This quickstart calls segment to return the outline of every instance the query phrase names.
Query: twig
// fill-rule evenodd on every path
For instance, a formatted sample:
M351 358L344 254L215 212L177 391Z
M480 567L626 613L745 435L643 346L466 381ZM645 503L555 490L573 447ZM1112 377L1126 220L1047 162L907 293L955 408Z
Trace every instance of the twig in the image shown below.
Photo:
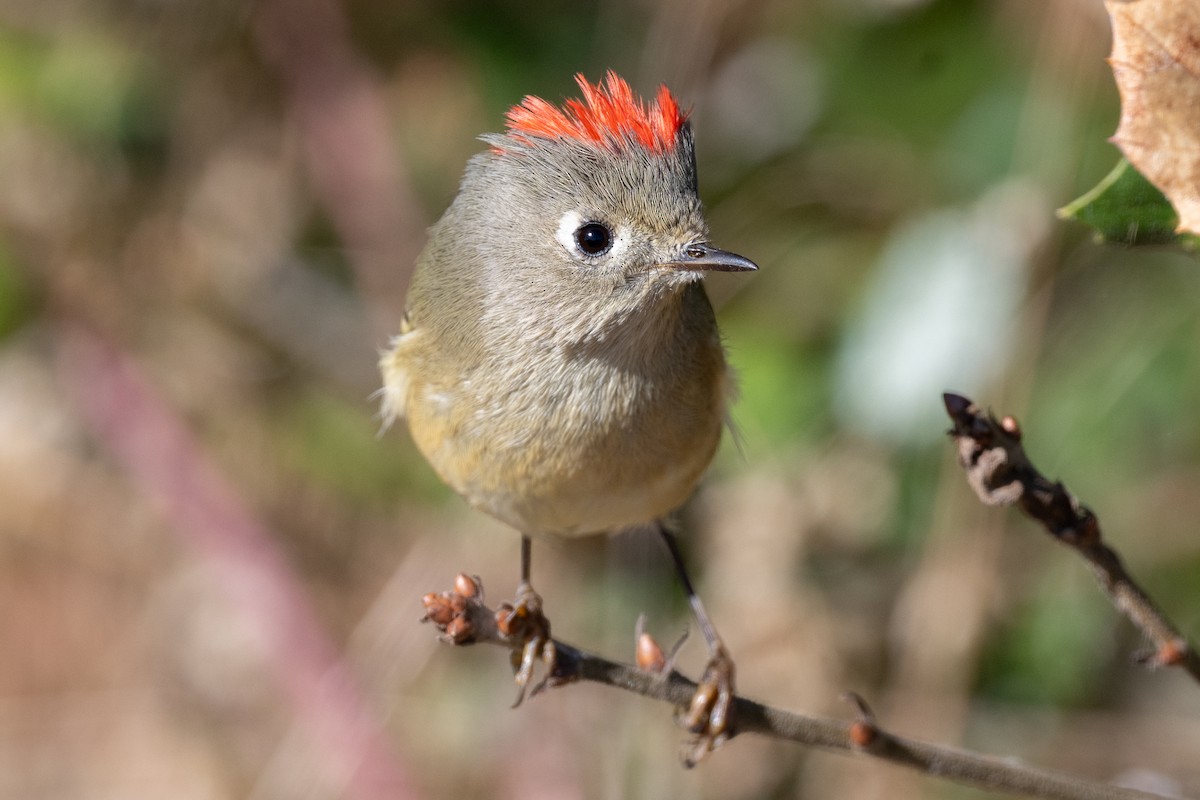
M750 733L880 759L961 784L1004 793L1059 800L1161 800L1161 796L1041 770L1009 759L1002 760L967 751L908 739L881 729L864 701L855 695L846 695L859 712L854 722L789 712L739 696L734 697L736 734ZM668 666L666 672L655 672L611 660L554 639L554 669L531 693L583 680L616 687L684 710L692 700L697 684ZM477 580L460 574L455 581L455 590L425 596L426 619L435 623L448 643L458 645L485 643L500 645L519 655L525 645L521 640L504 636L496 625L496 612L484 604Z
M1117 608L1129 618L1155 646L1155 652L1144 660L1152 666L1180 666L1195 680L1200 681L1200 656L1176 627L1129 575L1116 552L1103 543L1098 518L1060 483L1048 480L1030 463L1021 444L1021 431L1015 419L1009 415L998 421L961 395L948 393L943 396L946 409L954 424L950 434L956 443L959 462L966 472L968 483L986 505L1016 505L1031 518L1041 523L1056 540L1076 550L1087 562L1101 586Z

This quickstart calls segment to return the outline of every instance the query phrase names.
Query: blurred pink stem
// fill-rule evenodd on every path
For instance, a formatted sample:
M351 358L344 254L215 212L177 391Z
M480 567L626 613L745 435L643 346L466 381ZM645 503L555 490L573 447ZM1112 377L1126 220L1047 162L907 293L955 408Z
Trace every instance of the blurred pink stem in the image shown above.
M267 649L274 668L293 705L298 725L310 735L317 762L340 783L337 795L370 800L416 797L378 722L347 667L316 620L304 592L266 528L249 512L233 487L205 455L177 415L150 386L130 358L78 325L64 325L60 337L59 365L64 382L95 436L114 456L140 490L162 504L173 527L208 563L236 604L269 639Z

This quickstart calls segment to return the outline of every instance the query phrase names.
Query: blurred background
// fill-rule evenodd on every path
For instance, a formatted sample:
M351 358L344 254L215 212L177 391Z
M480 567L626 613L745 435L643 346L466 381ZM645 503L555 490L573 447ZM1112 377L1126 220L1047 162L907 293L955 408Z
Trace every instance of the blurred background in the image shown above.
M1134 574L1194 640L1200 636L1200 332L1198 263L1178 250L1107 247L1053 211L1091 187L1114 165L1118 100L1108 65L1108 19L1093 0L623 0L581 3L348 0L6 0L0 7L0 796L15 798L865 798L984 797L892 767L746 736L687 773L677 763L681 737L664 706L592 685L552 692L517 709L505 654L492 648L449 649L418 621L422 593L448 588L456 571L480 574L493 601L514 589L519 538L448 493L399 429L378 434L375 358L398 324L409 267L479 142L527 92L556 101L576 91L571 75L615 68L644 93L665 81L694 112L701 183L715 242L757 260L761 272L714 286L731 359L740 373L739 448L730 440L684 518L686 546L707 603L738 661L743 693L794 710L849 717L840 692L859 691L892 730L1092 777L1192 795L1200 792L1200 690L1179 671L1146 672L1133 661L1147 646L1101 595L1083 563L1013 511L981 508L954 465L939 396L949 388L1021 419L1031 457L1093 507ZM686 625L685 606L656 539L632 534L537 547L533 574L561 638L629 660L637 615L666 643ZM681 665L695 675L704 648L689 641Z

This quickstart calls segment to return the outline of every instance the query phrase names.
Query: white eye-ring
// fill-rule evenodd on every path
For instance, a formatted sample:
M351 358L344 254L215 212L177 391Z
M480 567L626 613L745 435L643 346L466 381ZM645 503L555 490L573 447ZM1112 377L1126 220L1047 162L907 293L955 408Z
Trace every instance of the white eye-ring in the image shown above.
M627 237L607 223L584 216L576 211L568 211L561 219L555 236L565 249L577 258L594 259L627 247Z

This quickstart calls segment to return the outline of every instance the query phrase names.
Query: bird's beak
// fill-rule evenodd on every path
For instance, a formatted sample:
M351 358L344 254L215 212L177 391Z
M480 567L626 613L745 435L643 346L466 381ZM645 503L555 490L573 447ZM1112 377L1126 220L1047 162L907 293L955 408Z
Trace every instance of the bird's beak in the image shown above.
M707 243L695 243L686 247L679 259L661 266L684 271L712 271L735 272L754 271L758 269L757 264L742 256L719 249Z

